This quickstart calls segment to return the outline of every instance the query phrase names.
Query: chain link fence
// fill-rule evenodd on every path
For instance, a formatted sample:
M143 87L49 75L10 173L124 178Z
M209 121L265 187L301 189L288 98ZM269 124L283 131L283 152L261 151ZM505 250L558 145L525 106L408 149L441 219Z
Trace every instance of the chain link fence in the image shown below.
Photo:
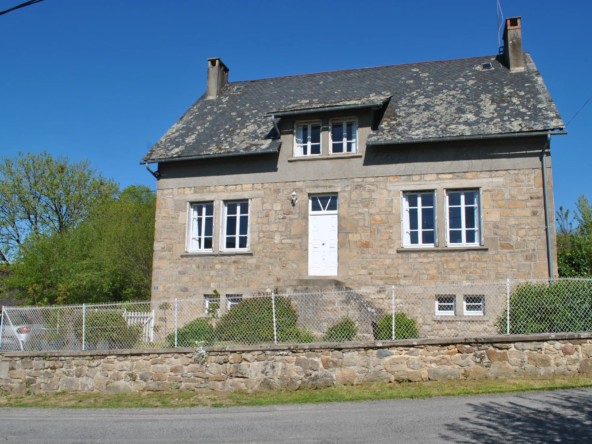
M592 331L592 279L555 279L423 286L399 286L362 289L329 289L303 293L259 293L247 295L226 294L222 296L217 293L181 300L55 307L3 307L0 334L0 351L60 351L131 349L154 349L184 347L254 345L299 343L381 341L397 339L431 338Z

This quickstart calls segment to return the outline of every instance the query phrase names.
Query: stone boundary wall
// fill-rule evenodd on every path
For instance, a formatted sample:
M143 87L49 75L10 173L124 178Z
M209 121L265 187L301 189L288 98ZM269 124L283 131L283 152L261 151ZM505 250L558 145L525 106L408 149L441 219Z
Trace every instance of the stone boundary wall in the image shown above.
M0 392L18 395L64 391L127 393L142 391L222 391L291 390L371 383L392 383L466 379L539 378L565 377L588 374L592 377L592 333L494 336L485 338L459 338L397 341L351 344L316 344L280 346L162 350L134 350L79 352L11 352L0 355Z

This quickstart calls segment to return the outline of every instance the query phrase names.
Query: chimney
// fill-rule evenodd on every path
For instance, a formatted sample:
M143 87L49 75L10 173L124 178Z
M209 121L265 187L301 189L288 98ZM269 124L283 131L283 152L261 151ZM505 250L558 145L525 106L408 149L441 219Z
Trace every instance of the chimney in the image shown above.
M504 32L504 37L503 57L504 63L510 70L510 72L520 72L525 70L522 44L521 25L521 17L514 17L506 19L506 24Z
M218 97L221 90L228 82L228 74L229 70L219 58L208 58L208 69L207 82L206 99L214 99Z

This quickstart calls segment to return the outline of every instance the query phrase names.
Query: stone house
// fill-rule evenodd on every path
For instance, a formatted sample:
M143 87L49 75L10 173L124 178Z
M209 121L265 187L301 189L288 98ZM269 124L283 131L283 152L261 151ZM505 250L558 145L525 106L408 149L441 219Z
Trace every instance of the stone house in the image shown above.
M368 286L447 283L518 278L544 278L556 273L554 214L549 135L565 134L561 118L529 53L522 52L521 18L507 19L502 54L462 59L358 69L237 82L229 82L229 70L219 58L208 59L207 90L141 161L158 178L152 300L209 295L217 288L230 305L251 292L312 286L341 285L356 288Z

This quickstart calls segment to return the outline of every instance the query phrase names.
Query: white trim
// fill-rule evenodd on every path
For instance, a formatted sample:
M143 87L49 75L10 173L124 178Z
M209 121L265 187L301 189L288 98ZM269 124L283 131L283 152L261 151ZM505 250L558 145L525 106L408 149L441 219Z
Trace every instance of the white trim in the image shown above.
M357 153L359 151L358 148L359 141L358 136L358 119L351 117L347 118L341 118L331 119L329 127L329 155L340 155ZM334 153L333 150L333 146L332 131L334 123L342 123L344 139L342 139L343 147L343 151ZM346 139L346 123L353 123L355 126L355 138L351 140ZM347 151L347 142L354 142L355 148L352 152Z
M294 145L293 154L294 157L301 157L322 156L322 140L323 126L321 120L312 120L310 121L299 121L295 122L294 127L294 138L293 147ZM306 143L308 154L302 154L299 149L298 137L299 127L303 127L308 126L308 139ZM312 143L311 141L312 125L319 125L319 154L311 154Z
M228 200L222 201L221 233L220 234L220 251L228 252L243 251L249 251L251 243L251 199L239 199L237 200ZM248 219L247 232L247 244L245 248L226 248L226 232L227 210L227 204L232 203L240 203L242 202L247 202L248 207L248 211L247 215ZM240 213L237 211L237 224L235 237L237 238L235 245L239 243L240 223Z
M455 316L456 314L456 295L444 294L440 295L435 295L435 314L439 316ZM442 298L440 297L452 298L452 311L447 310L443 311L439 310L439 298ZM451 303L444 303L448 305Z
M309 195L309 215L321 215L319 214L328 215L338 215L339 207L339 197L338 193L327 193L325 194L319 194ZM331 198L336 197L337 199L337 210L329 210L323 209L321 203L318 204L322 207L320 211L313 211L312 206L313 198L325 197L323 196L327 196ZM325 208L328 208L329 204L331 200L327 204Z
M446 245L451 248L457 247L478 246L482 245L481 243L482 231L481 227L482 221L480 189L453 189L445 191L445 202L446 226ZM465 209L467 208L465 202L465 193L469 192L473 192L476 193L476 204L478 221L476 221L475 228L477 231L475 238L475 242L470 243L466 242L466 233L467 231L465 217ZM460 208L461 220L461 228L454 228L455 231L461 230L462 243L454 243L450 242L450 224L449 209L450 211L449 198L451 193L461 193L460 205L453 206Z
M463 315L468 316L482 316L484 315L485 307L485 296L483 295L464 295L463 298ZM467 311L467 303L466 299L471 297L478 298L482 299L481 300L481 310L479 311ZM478 303L471 303L471 305L475 305Z
M404 248L432 248L436 246L437 236L437 226L436 222L437 218L437 197L435 191L428 191L424 192L404 192L402 202L402 225L403 229L402 234L402 244ZM434 241L431 243L422 243L422 233L423 229L422 222L422 210L425 208L432 208L433 212L433 216L434 228L433 227ZM408 196L417 195L418 203L417 209L418 211L418 226L417 230L418 236L418 244L411 244L410 211ZM427 195L432 194L432 207L424 207L423 204L422 195Z
M243 295L241 294L226 294L225 297L227 304L227 310L229 310L234 306L239 304L243 299Z

